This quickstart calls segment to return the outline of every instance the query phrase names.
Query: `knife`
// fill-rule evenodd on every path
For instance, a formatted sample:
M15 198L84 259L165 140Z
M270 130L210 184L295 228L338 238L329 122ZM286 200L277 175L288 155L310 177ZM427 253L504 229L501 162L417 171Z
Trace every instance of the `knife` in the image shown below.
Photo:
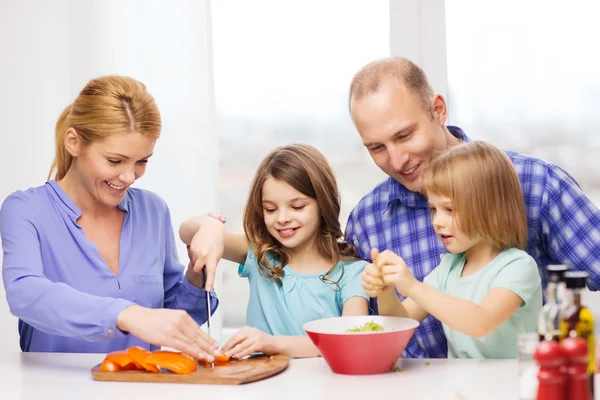
M211 317L210 296L210 292L206 290L205 289L206 294L207 308L207 313L208 317L207 322L207 327L208 335L212 337L211 334ZM206 270L206 265L204 269L205 282L206 284L206 275L207 277ZM214 360L211 364L211 366L214 370Z

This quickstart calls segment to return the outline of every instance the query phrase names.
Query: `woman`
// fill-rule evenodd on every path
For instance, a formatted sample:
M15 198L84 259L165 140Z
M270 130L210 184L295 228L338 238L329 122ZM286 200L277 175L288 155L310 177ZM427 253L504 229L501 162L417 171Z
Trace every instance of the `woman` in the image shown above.
M189 268L185 276L178 260L169 209L163 200L151 192L130 187L144 172L161 130L160 114L153 98L142 83L127 77L109 76L90 81L72 104L63 111L56 125L56 153L51 172L56 176L44 185L11 194L4 202L0 211L0 232L3 244L3 279L11 312L19 318L20 343L22 351L83 352L104 353L136 345L151 349L161 346L173 347L191 356L211 360L219 345L198 326L208 319L203 275ZM211 293L211 308L213 312L219 302Z

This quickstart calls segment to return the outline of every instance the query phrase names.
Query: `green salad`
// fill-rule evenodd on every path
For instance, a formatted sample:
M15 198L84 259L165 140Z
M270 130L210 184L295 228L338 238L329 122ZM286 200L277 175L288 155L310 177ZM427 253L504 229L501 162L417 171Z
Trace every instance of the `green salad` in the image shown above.
M382 331L384 330L382 326L372 321L357 327L348 329L346 331L347 333L360 332L367 332Z

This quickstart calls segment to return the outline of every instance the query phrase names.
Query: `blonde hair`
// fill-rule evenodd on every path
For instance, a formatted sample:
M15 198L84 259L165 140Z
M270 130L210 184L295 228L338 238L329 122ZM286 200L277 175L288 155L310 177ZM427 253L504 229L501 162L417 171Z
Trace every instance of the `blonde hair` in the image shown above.
M527 219L521 185L513 165L506 154L491 144L481 141L475 141L451 147L435 158L425 170L422 177L425 194L431 193L447 197L451 200L453 209L457 216L458 225L463 233L470 237L481 237L488 241L496 248L502 250L515 247L524 249L527 242Z
M341 239L343 235L339 220L341 202L335 177L325 157L315 147L305 144L292 144L280 147L269 153L261 163L252 182L243 218L244 230L252 246L262 275L273 280L279 285L284 274L283 268L289 261L289 253L268 231L264 221L264 212L262 202L262 186L269 176L288 184L304 195L316 200L319 208L321 221L320 228L320 236L316 242L318 254L333 262L332 266L320 280L334 284L339 288L338 281L332 281L328 277L340 260L353 260L358 257L355 247ZM273 265L268 258L270 253L278 264Z
M55 173L55 180L63 179L72 164L72 157L65 148L64 142L67 130L72 127L76 132L83 146L88 146L94 142L102 140L110 136L135 132L156 139L160 136L161 128L161 119L159 111L154 99L148 92L144 84L130 77L118 76L105 76L89 81L72 104L66 107L57 121L55 131L55 157L50 170L48 180Z
M351 105L353 100L359 100L363 97L377 92L386 81L393 79L406 86L409 91L418 98L425 110L433 117L431 110L431 102L434 96L434 92L425 73L421 68L411 61L405 58L399 57L387 57L371 62L359 70L354 77L351 83L349 93L349 107L351 111Z

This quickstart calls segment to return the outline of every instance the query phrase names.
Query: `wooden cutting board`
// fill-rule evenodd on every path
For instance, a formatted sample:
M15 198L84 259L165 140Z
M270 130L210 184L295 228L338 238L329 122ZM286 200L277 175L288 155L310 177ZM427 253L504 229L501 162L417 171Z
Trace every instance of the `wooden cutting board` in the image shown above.
M188 375L180 375L163 370L158 373L134 370L130 371L104 372L99 370L100 364L96 365L90 372L96 381L141 382L176 383L207 384L214 384L237 385L256 381L270 377L284 370L288 365L290 359L289 355L276 355L270 356L260 355L241 360L233 360L226 364L215 366L213 370L209 364L208 368L199 363L196 371Z

